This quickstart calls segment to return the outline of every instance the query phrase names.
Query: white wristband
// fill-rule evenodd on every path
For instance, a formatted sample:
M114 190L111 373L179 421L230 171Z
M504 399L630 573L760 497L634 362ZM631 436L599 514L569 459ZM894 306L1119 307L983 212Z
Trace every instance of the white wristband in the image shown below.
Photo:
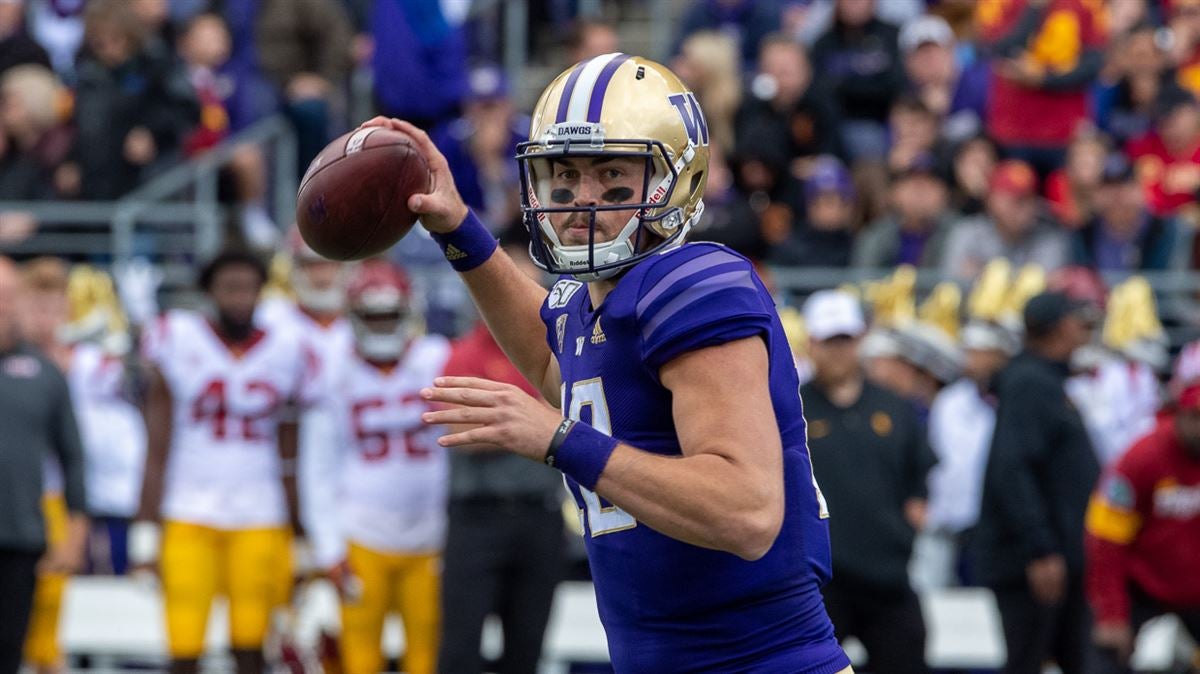
M129 563L133 566L152 564L158 560L161 543L161 530L158 524L148 521L136 521L130 525L128 533L127 548Z
M313 572L316 568L314 556L312 547L307 539L299 537L293 537L291 548L293 568L293 574L298 577L306 576Z

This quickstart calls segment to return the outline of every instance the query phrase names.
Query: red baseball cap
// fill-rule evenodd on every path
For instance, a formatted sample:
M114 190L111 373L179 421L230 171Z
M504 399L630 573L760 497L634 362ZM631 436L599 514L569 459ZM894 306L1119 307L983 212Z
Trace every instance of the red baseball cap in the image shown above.
M1004 193L1024 197L1031 196L1035 193L1037 185L1037 178L1032 168L1025 161L1011 159L1000 162L995 168L992 174L989 185L991 191L997 193Z

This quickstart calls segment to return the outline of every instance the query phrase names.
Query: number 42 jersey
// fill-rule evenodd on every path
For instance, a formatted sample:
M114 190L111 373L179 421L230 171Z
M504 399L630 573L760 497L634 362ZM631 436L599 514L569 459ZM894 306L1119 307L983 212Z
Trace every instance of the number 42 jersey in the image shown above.
M277 428L285 405L301 398L312 360L296 337L280 330L258 331L235 349L226 344L203 315L191 311L173 310L163 315L143 337L143 354L163 375L173 399L172 434L162 506L163 518L226 529L269 527L288 523L278 450Z
M586 286L565 276L553 286L542 309L548 340L561 368L563 413L641 450L669 456L681 455L674 415L720 415L721 409L673 410L671 393L659 382L659 368L683 353L744 338L762 337L770 355L770 394L782 439L786 505L783 526L770 552L754 563L732 554L694 546L661 534L567 477L567 485L579 509L602 621L606 629L612 662L618 672L836 672L850 664L835 639L819 591L831 572L827 516L810 467L795 366L772 300L748 260L722 246L694 242L650 258L628 270L598 309L593 310Z

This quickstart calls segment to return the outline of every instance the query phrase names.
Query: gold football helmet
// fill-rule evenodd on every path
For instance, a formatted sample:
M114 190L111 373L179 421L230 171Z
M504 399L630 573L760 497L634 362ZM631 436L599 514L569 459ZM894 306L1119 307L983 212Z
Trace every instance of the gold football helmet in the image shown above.
M108 274L103 271L85 264L78 264L73 267L68 278L67 296L68 300L68 321L59 328L58 340L65 344L75 344L81 342L97 342L113 353L124 353L128 347L128 324L111 278Z
M667 67L640 57L615 52L583 61L562 73L546 88L534 110L529 141L518 145L524 219L531 235L531 254L535 262L551 273L568 274L584 281L605 279L655 253L682 244L703 211L702 197L707 176L709 131L696 97ZM590 158L594 162L617 157L640 159L646 162L641 197L612 189L592 203L582 203L575 193L556 184L554 165L568 158ZM588 243L565 246L550 219L554 214L585 214L588 219ZM634 214L611 241L596 241L596 213L605 211L630 211Z

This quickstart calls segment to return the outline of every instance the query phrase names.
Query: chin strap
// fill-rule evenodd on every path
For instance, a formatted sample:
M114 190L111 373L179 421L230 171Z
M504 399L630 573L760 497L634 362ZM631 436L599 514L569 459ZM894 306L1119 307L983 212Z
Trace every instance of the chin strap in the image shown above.
M662 254L678 248L687 242L687 238L691 230L703 214L704 208L703 200L698 202L693 216L684 222L678 233L654 250L654 254ZM613 268L595 272L587 272L572 274L573 278L582 282L589 282L607 280L626 270L629 265L621 265Z

